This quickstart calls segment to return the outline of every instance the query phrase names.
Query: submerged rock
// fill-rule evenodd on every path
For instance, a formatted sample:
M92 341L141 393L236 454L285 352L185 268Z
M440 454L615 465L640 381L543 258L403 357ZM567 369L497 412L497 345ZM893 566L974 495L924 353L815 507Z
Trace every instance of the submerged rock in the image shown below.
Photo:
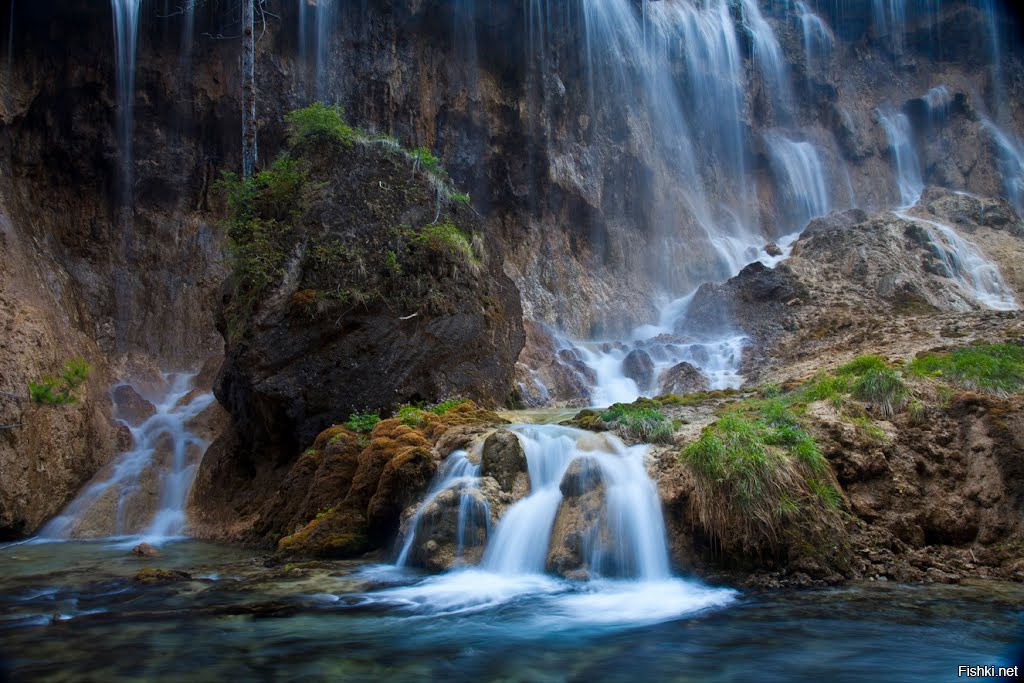
M131 554L140 557L157 557L161 555L158 549L147 543L141 543L131 548Z
M136 583L147 585L153 585L178 582L192 580L191 574L183 571L148 567L139 571L133 578Z

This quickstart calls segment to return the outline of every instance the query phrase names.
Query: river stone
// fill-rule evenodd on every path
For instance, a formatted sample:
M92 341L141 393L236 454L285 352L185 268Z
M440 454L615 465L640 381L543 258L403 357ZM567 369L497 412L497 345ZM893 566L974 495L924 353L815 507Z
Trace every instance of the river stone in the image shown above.
M131 548L131 554L138 557L156 557L160 556L160 552L153 546L147 543L141 543Z
M660 394L674 393L679 395L708 390L709 384L707 378L694 366L687 362L682 362L662 372L659 378Z
M528 495L530 487L527 459L521 443L515 434L506 430L497 430L484 441L481 463L481 474L495 479L502 490L512 494L516 500Z
M634 381L641 392L647 391L652 387L654 379L654 363L649 354L643 350L636 349L627 354L622 363L622 371L624 375Z
M156 408L152 403L143 397L130 385L123 384L116 387L113 391L112 396L115 407L115 417L122 420L132 426L139 426L150 417L156 413Z
M580 580L591 578L594 569L589 564L592 549L597 542L607 542L611 539L607 521L605 483L599 464L595 458L587 456L573 460L559 484L563 497L553 525L546 562L546 571L569 579Z

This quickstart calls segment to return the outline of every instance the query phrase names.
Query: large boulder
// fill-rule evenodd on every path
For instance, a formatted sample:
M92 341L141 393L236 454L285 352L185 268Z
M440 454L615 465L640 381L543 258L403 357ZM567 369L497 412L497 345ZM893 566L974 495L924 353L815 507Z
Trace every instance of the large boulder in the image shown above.
M292 152L313 182L296 209L300 215L275 245L279 277L258 287L249 271L238 271L226 285L218 327L224 336L226 353L214 390L235 421L241 441L257 450L295 452L327 427L358 411L392 409L402 404L462 395L488 407L505 404L512 396L514 365L524 343L520 298L514 283L505 275L497 247L472 209L457 201L438 202L435 181L400 152L381 145L359 143L322 150L307 147Z
M480 486L465 482L461 482L441 492L426 504L418 515L414 514L409 520L410 526L405 533L415 533L414 542L407 561L411 565L435 572L445 571L459 564L477 564L481 559L491 526L490 501ZM483 480L492 484L494 480Z
M142 396L130 384L123 384L114 388L112 395L115 408L115 417L132 426L138 426L156 413L156 408L151 402Z
M659 394L666 394L671 393L679 395L701 391L709 390L709 384L707 378L694 366L687 362L682 362L662 372L659 377Z

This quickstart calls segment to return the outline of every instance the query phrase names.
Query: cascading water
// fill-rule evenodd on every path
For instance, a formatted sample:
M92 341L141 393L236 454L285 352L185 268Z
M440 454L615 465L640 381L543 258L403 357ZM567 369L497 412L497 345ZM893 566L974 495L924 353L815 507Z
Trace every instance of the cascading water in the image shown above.
M924 188L919 158L914 145L912 126L907 116L901 112L879 110L877 113L886 133L895 169L901 208L912 207L920 198Z
M366 594L364 600L439 614L480 610L515 601L542 600L548 607L537 613L570 623L653 622L733 601L734 591L710 588L671 576L664 523L657 488L646 472L647 446L626 447L616 436L554 425L522 425L507 427L518 436L526 454L531 493L507 509L490 536L479 567L455 569L415 584ZM583 458L598 474L603 486L603 506L599 516L606 525L602 533L587 533L580 557L591 580L586 582L567 581L545 574L554 524L563 500L561 485L572 464ZM478 478L478 471L462 450L454 452L439 473L420 510L446 488ZM422 528L413 522L397 562L402 567Z
M985 127L991 136L996 152L996 161L1003 180L1004 190L1010 203L1019 214L1024 214L1024 144L1018 137L989 121L985 121Z
M781 194L784 215L788 218L786 233L798 232L813 218L825 215L832 210L829 178L816 148L812 143L805 141L794 141L776 132L769 132L766 137L773 168L777 177L777 186L782 190Z
M809 73L822 66L827 62L833 48L834 37L827 23L821 18L803 2L797 2L796 7L800 18L805 56L805 66Z
M131 202L133 167L133 139L136 57L139 11L141 0L111 0L115 46L118 110L118 139L121 157L121 195L125 205L129 206Z
M167 375L169 386L155 403L155 413L139 425L131 428L133 446L97 475L60 514L46 525L39 535L44 538L102 537L136 535L157 539L178 536L184 533L186 524L185 510L187 499L199 462L208 444L189 429L188 423L210 406L214 399L211 393L195 393L191 387L192 374Z
M979 252L976 246L956 232L954 228L943 223L914 216L904 211L893 212L905 220L911 221L925 228L931 239L931 248L943 263L946 276L958 282L969 297L986 307L996 310L1017 310L1019 307L1012 289L1005 282L997 266Z

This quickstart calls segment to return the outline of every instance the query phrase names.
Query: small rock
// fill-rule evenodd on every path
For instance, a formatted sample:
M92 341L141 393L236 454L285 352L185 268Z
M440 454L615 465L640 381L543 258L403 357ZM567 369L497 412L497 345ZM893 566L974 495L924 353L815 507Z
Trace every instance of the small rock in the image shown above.
M776 257L783 255L782 249L773 241L764 247L764 251L770 256Z
M148 567L139 571L134 578L135 582L146 585L151 585L192 580L192 575L182 571Z

